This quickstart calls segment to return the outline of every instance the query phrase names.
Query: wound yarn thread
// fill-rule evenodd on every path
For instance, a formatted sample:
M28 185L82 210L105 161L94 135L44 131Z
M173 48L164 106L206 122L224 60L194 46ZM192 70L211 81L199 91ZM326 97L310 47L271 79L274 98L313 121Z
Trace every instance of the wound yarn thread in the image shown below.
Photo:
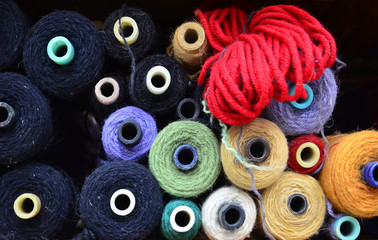
M376 203L378 199L378 188L374 188L368 185L362 180L361 171L364 165L377 160L376 157L378 153L378 131L366 130L347 134L331 136L327 138L331 145L327 151L328 153L319 176L319 180L328 199L336 210L343 212L354 217L367 218L378 216L378 207Z
M256 206L252 198L245 192L233 186L224 186L212 192L206 199L202 207L202 227L207 237L212 240L240 240L248 238L254 227L257 213ZM245 219L243 223L239 228L231 230L225 228L219 220L219 215L223 206L228 204L235 204L241 207L245 214ZM231 219L239 217L234 212L234 216L225 216ZM232 211L227 214L232 214Z
M286 101L294 101L307 96L302 83L318 79L323 73L324 69L329 67L334 63L336 55L336 44L331 34L312 16L304 10L292 5L278 5L266 7L256 12L252 12L249 16L240 8L230 7L204 12L196 9L195 13L201 22L211 46L216 54L208 58L204 64L198 80L199 85L205 84L203 95L207 102L211 112L216 118L229 125L242 125L247 123L259 116L264 108L270 103L271 97L281 102ZM294 95L289 95L286 79L297 86Z
M228 179L234 184L242 189L251 190L251 174L247 171L246 167L252 171L254 175L254 183L257 189L262 189L267 187L279 179L286 167L288 158L288 150L287 141L284 135L277 125L265 119L257 118L248 124L240 126L234 126L228 129L226 138L227 140L222 140L221 151L221 157L223 169ZM270 154L264 161L257 163L249 162L246 152L246 146L249 140L256 137L264 138L269 143L270 149ZM240 150L240 159L236 156L237 152L232 152ZM244 160L246 166L240 162Z
M300 174L292 172L285 172L278 181L263 191L262 195L266 216L265 220L266 226L270 233L274 235L278 239L306 239L317 233L323 223L326 212L326 201L325 196L321 187L317 180L308 175ZM297 196L297 198L292 198L292 196Z
M8 72L0 74L0 101L9 105L14 111L13 119L7 127L0 127L0 165L16 164L30 159L43 152L47 149L49 143L52 137L53 129L51 111L48 100L36 86L31 81L21 74ZM0 107L0 123L9 116L10 112L2 107Z
M177 121L170 124L160 131L152 145L149 155L149 168L159 183L162 189L173 196L186 198L191 197L196 197L210 188L216 180L221 170L219 155L219 145L217 139L210 129L201 123L189 121ZM192 169L185 171L180 170L174 162L174 154L177 148L185 144L190 144L196 150L198 157L197 162Z
M155 120L151 115L140 109L136 107L130 106L126 106L116 111L109 116L106 120L103 127L102 134L102 141L106 156L108 161L118 161L122 160L129 161L138 161L147 154L151 147L156 137L158 132ZM140 125L141 131L141 138L137 144L133 146L127 146L122 143L119 139L118 133L120 124L127 120L131 120L135 121Z
M336 103L337 92L338 88L336 82L335 75L331 69L327 68L324 71L322 76L317 80L306 84L313 90L314 98L310 106L304 109L298 109L294 107L288 102L281 102L274 100L272 100L269 106L265 110L266 117L278 125L286 135L295 136L315 133L319 133L323 128L327 121L330 119Z

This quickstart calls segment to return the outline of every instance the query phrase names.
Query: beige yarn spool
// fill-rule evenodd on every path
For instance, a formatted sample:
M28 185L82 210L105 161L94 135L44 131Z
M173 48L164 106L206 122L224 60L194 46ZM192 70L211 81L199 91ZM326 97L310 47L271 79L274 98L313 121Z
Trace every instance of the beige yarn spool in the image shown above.
M242 133L240 126L232 126L227 132L228 141L231 148L238 150L238 138L240 137L239 147L241 156L245 158L247 157L247 151L246 146L251 139L259 137L264 139L269 143L270 151L266 159L260 162L253 164L261 169L250 168L254 175L254 184L257 189L262 189L267 187L279 179L286 167L288 158L288 146L287 141L283 133L278 126L274 123L265 119L257 118L248 124L242 126ZM235 155L226 148L226 144L222 141L221 152L221 157L223 169L228 179L237 186L244 189L251 190L251 175L243 164L234 164ZM261 146L253 146L251 147L261 148Z
M285 172L278 181L266 189L264 191L262 195L266 215L265 224L270 233L278 239L306 239L317 233L317 232L323 224L326 212L326 200L322 189L318 181L309 175L307 175L291 172Z

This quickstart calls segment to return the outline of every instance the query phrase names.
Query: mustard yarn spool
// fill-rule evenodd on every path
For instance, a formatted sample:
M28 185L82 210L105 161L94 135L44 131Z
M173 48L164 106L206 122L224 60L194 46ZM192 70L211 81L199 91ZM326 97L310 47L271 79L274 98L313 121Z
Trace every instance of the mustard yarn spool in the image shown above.
M326 210L326 200L322 189L318 181L309 175L307 175L291 172L285 172L278 181L266 189L262 194L266 216L265 220L265 224L269 232L278 239L306 239L318 232L324 221Z
M258 168L250 167L249 169L253 172L254 178L254 184L257 189L262 189L267 187L279 179L286 167L288 159L288 143L283 133L276 124L268 120L261 118L257 118L248 124L241 126L232 126L227 132L228 143L230 147L240 152L241 157L250 159L255 161L250 161ZM224 141L222 141L221 150L221 157L223 169L228 179L234 184L242 189L251 190L251 183L252 177L250 173L243 164L235 164L235 156L227 147ZM266 155L266 148L263 141L257 141L256 144L249 144L251 140L255 142L256 138L263 139L269 144L270 153Z

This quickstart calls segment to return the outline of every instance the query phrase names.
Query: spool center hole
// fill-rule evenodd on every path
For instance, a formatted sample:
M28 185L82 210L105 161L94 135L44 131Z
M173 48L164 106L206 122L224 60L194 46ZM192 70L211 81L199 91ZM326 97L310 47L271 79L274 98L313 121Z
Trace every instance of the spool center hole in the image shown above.
M187 226L189 224L190 220L190 216L185 211L181 211L177 213L175 217L175 221L178 226L183 227Z
M67 52L67 46L64 44L65 45L61 45L55 48L54 54L58 57L60 57L64 56Z
M198 39L198 36L197 31L196 31L193 29L188 29L185 33L184 38L187 43L191 44L195 43Z
M189 149L182 149L179 153L178 155L178 159L181 164L184 165L188 165L192 162L194 157L193 152Z
M132 26L126 25L128 26L122 26L122 32L124 37L126 38L131 36L134 30Z
M107 82L103 84L100 89L101 90L101 94L106 97L110 97L114 92L114 88L112 84L108 82Z
M294 213L300 214L304 212L306 209L306 203L304 198L300 196L294 196L291 200L289 205L291 209Z
M32 212L34 208L34 202L29 198L28 198L24 200L22 204L22 210L25 214L26 212L27 214Z
M0 106L0 122L3 122L7 120L8 118L9 113L7 109L4 107Z
M350 221L346 221L342 223L341 224L340 228L340 232L343 236L347 237L353 233L353 225Z
M240 218L240 213L238 209L234 208L231 208L227 210L225 214L225 219L228 224L233 225L237 223Z
M130 205L130 201L129 196L121 194L123 195L119 195L115 200L115 205L117 209L122 210L126 210Z
M135 138L137 135L137 127L133 124L125 124L122 128L122 137L127 140L131 140Z
M264 156L265 148L263 143L258 141L256 142L251 145L249 150L251 155L255 158L262 158Z
M300 104L304 103L306 99L307 98L302 98L300 97L296 102Z
M373 172L373 177L375 181L378 181L378 167L374 167Z
M159 88L163 87L165 85L166 81L166 80L163 76L159 75L155 75L151 78L151 82L154 87Z
M196 108L194 103L190 102L184 102L181 107L181 113L185 118L189 118L188 119L193 117L195 113Z
M309 147L305 147L301 152L301 156L300 154L302 160L305 162L313 160L312 159L314 154L313 149Z

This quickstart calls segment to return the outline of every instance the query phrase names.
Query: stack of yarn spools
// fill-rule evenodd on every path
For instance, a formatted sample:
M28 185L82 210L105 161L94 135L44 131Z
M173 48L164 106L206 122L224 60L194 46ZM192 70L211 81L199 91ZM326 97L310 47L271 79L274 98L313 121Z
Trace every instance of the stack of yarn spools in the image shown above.
M338 92L337 73L344 65L337 57L336 43L332 35L318 20L303 9L290 5L268 6L260 9L244 4L199 9L172 33L168 46L160 47L161 35L152 16L142 10L125 5L117 6L99 27L79 12L56 10L42 17L35 23L28 22L22 10L11 0L0 0L0 213L0 239L148 239L189 240L194 238L228 240L255 239L357 239L361 232L377 237L378 197L378 131L369 130L326 136L323 128L332 117Z

